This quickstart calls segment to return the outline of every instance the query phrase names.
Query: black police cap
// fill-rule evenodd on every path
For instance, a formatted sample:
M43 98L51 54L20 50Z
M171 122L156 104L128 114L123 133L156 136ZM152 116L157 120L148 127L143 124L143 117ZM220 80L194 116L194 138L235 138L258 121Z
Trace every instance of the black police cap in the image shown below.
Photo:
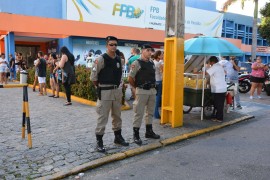
M144 44L144 46L143 44L141 48L144 49L149 49L147 48L153 49L152 46L151 46L148 44Z
M106 37L106 41L108 41L113 40L118 41L118 39L116 37L112 36L108 36Z

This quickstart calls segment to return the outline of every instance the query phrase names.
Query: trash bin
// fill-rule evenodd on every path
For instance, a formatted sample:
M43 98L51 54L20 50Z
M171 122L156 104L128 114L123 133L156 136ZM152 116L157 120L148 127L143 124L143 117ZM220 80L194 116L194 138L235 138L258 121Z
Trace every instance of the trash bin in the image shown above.
M20 84L24 84L27 83L27 79L28 73L25 71L21 71L20 74Z

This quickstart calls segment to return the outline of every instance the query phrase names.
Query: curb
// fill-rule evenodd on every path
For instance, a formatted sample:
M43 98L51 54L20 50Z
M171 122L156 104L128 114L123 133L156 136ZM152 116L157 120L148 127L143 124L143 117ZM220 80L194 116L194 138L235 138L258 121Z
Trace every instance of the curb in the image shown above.
M91 106L96 106L96 102L85 99L72 95L71 96L71 100L76 102L80 102L79 103ZM125 110L130 110L131 108L127 102L125 100L125 105L122 105L121 109L122 111ZM59 92L59 97L65 98L66 96L66 94L62 92ZM52 93L52 90L48 88L46 89L48 94L48 92L51 93ZM29 87L32 88L33 88L33 85L32 84L28 84Z
M50 180L61 179L71 175L74 175L84 171L98 167L102 165L128 158L139 154L159 148L183 141L190 138L196 137L200 135L208 133L234 124L254 118L254 116L247 115L240 118L235 119L231 121L227 122L221 124L198 130L188 133L170 138L162 140L158 142L139 147L134 149L128 150L124 152L111 155L98 159L89 162L76 167L70 170L62 171L55 174L37 178L37 180Z

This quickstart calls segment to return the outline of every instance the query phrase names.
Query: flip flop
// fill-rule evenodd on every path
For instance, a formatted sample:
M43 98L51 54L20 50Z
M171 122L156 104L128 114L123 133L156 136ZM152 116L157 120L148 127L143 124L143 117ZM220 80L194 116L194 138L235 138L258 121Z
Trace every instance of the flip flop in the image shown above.
M216 122L222 123L224 121L222 120L216 119Z
M216 119L212 119L212 121L222 123L224 121Z
M53 96L53 98L59 98L59 96Z

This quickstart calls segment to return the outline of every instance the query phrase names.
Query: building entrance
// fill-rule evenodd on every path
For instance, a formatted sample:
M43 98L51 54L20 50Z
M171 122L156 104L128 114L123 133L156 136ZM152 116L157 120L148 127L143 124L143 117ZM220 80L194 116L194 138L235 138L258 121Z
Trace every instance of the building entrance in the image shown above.
M15 52L20 53L22 53L23 59L24 60L26 60L27 66L28 68L33 66L34 64L34 60L36 60L36 56L38 52L39 50L40 52L40 46L36 45L22 45L16 44L15 47Z

